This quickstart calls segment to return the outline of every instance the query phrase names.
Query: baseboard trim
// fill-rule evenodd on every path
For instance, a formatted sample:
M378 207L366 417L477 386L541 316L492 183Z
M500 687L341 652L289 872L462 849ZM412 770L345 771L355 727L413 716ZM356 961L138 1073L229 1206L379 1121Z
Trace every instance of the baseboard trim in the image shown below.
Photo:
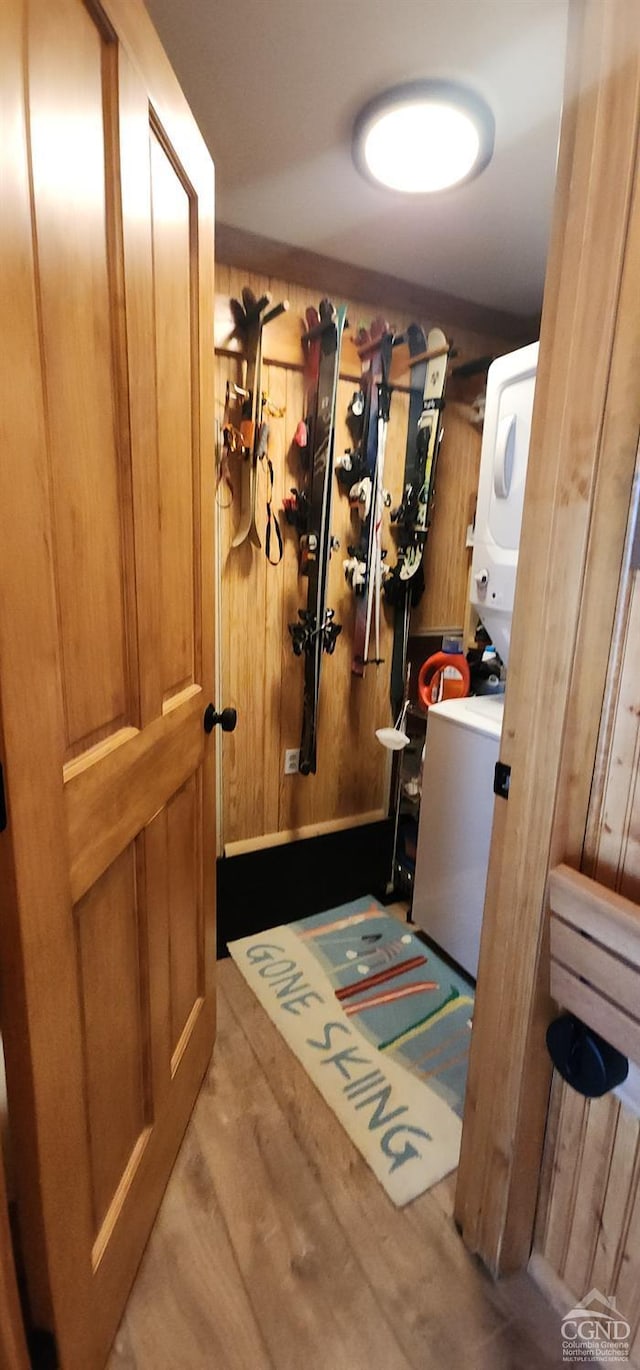
M567 1314L577 1301L577 1295L573 1294L541 1253L534 1250L531 1254L528 1264L528 1273L540 1291L545 1297L554 1310L560 1314Z
M381 808L363 814L342 818L333 819L263 835L224 843L224 857L233 857L274 847L367 825L384 820L387 812Z
M353 823L346 827L219 858L217 862L217 939L219 956L226 955L228 941L247 936L321 912L367 894L378 895L384 890L390 869L393 839L392 819L378 817L373 821Z

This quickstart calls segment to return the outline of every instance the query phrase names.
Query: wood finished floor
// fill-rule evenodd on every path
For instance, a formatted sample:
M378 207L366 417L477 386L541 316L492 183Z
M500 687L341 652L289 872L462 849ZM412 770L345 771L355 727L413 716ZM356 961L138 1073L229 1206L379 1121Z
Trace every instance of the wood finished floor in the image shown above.
M213 1063L196 1106L111 1355L108 1370L450 1370L540 1370L561 1365L559 1319L525 1274L495 1286L463 1245L452 1222L453 1177L401 1210L395 1209L229 959L218 966L219 1027Z

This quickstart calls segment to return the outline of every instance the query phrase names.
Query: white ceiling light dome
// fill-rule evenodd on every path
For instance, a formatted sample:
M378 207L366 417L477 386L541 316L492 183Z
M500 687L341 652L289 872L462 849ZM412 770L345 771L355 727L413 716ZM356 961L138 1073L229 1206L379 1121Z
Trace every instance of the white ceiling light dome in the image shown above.
M366 178L393 191L409 194L427 194L445 190L473 179L486 167L492 156L495 136L495 120L487 103L473 91L454 82L439 80L424 80L392 88L369 102L357 117L354 127L353 154L357 167Z

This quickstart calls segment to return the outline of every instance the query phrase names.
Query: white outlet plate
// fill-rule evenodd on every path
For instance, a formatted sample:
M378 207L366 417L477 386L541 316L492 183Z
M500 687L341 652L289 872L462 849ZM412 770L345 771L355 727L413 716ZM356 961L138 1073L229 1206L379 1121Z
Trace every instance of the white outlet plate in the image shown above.
M299 772L300 749L289 749L285 750L284 771L285 775L294 774Z

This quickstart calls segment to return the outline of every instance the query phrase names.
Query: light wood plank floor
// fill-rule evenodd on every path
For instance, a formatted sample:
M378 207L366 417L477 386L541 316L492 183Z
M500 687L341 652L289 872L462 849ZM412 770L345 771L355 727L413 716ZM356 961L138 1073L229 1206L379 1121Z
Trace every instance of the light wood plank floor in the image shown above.
M464 1248L452 1220L452 1177L402 1210L395 1209L229 959L219 964L219 1026L213 1066L201 1092L112 1352L108 1370L450 1370L542 1370L561 1365L559 1320L525 1274L496 1286Z

